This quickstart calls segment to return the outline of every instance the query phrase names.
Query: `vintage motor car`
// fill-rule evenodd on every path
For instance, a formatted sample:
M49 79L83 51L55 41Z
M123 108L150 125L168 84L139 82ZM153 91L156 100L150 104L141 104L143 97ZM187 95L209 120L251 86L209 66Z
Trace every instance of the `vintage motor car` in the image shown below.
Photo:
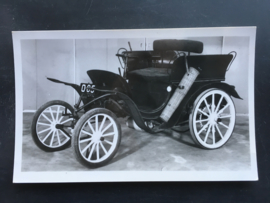
M128 126L135 129L143 130L150 133L158 133L168 129L172 129L181 133L189 130L194 142L200 147L206 149L216 149L224 145L232 135L235 124L235 108L232 97L241 99L233 86L225 83L225 75L236 56L235 50L226 55L202 55L203 49L203 42L188 40L162 39L153 41L153 51L132 51L131 46L129 51L121 47L116 54L122 67L117 74L102 70L90 70L86 72L90 78L89 83L74 84L51 78L46 78L52 82L61 83L73 87L79 95L77 103L73 106L64 101L56 100L48 102L37 110L32 121L32 137L37 146L45 151L55 151L64 149L71 144L76 158L79 162L88 167L93 168L105 165L115 156L121 140L121 126L118 118L125 118Z

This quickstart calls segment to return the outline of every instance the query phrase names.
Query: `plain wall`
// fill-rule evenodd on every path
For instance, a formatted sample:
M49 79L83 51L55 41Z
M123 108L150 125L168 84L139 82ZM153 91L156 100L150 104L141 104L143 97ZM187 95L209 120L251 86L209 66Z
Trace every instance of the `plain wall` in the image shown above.
M37 81L38 83L36 91L37 91L37 109L46 102L52 100L63 100L69 103L74 103L74 94L72 94L73 89L69 92L65 86L61 84L53 83L45 77L55 78L59 80L68 81L74 82L74 47L73 40L37 40L36 44L37 60Z
M28 109L32 110L37 108L37 84L38 86L37 79L37 63L36 56L37 58L36 45L36 40L21 40L21 45L22 53L21 51L22 57L22 72L23 82L22 80L23 88L23 108L24 110Z
M223 41L224 46L222 51L224 55L232 51L236 51L237 55L226 74L226 82L231 85L234 85L236 90L239 94L239 96L244 100L241 100L233 98L236 108L236 113L247 114L248 114L248 103L249 105L248 96L248 73L249 51L249 37L224 37L224 43Z
M120 47L130 50L127 42L131 43L132 50L153 50L152 44L155 38L143 38L127 39L87 39L53 40L23 40L21 45L22 51L23 86L24 102L23 106L24 110L35 110L45 103L51 100L58 99L63 100L73 105L78 97L77 93L70 87L48 81L45 77L50 77L64 81L79 84L83 82L85 83L92 82L86 73L87 70L96 69L107 70L118 74L118 68L120 65L118 59L115 55ZM236 110L238 114L248 114L248 94L247 90L248 72L248 62L249 38L245 37L202 37L198 38L190 37L185 39L202 41L204 44L204 49L202 54L227 54L232 51L237 51L237 56L230 69L226 74L226 83L236 86L236 90L244 100L234 99Z

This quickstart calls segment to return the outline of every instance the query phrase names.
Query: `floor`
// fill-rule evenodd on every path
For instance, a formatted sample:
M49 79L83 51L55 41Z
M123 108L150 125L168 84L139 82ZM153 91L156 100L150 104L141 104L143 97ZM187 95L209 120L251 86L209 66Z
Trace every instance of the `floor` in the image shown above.
M211 170L218 171L227 171L250 170L250 155L249 134L248 125L249 127L248 117L240 116L236 118L236 124L234 132L231 138L224 146L219 149L213 150L205 150L197 147L194 143L189 132L180 134L169 130L166 132L155 134L155 135L144 132L134 130L126 127L123 120L120 120L122 128L122 137L121 144L116 155L108 165L97 169L89 169L77 162L70 147L64 150L56 152L45 152L39 149L33 141L30 133L30 129L33 113L24 113L23 118L23 138L22 161L22 171L82 171L93 170L106 171L110 170L115 171L123 170L144 171L205 171Z

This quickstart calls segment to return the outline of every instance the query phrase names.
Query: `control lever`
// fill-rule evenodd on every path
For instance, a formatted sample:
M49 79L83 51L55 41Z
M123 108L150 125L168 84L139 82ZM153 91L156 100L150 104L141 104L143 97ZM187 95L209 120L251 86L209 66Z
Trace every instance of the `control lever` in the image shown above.
M128 42L130 50L131 52L132 50L130 42Z
M118 67L119 75L122 76L121 74L121 70L120 67Z

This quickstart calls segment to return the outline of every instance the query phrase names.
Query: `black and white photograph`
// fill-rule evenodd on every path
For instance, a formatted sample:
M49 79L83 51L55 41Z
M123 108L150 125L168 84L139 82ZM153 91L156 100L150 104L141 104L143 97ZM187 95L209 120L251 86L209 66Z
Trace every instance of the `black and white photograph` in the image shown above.
M221 27L214 28L149 29L133 30L38 31L17 31L12 33L15 65L16 103L16 129L14 171L13 183L63 182L172 181L243 181L258 179L256 158L254 116L254 63L256 27Z

